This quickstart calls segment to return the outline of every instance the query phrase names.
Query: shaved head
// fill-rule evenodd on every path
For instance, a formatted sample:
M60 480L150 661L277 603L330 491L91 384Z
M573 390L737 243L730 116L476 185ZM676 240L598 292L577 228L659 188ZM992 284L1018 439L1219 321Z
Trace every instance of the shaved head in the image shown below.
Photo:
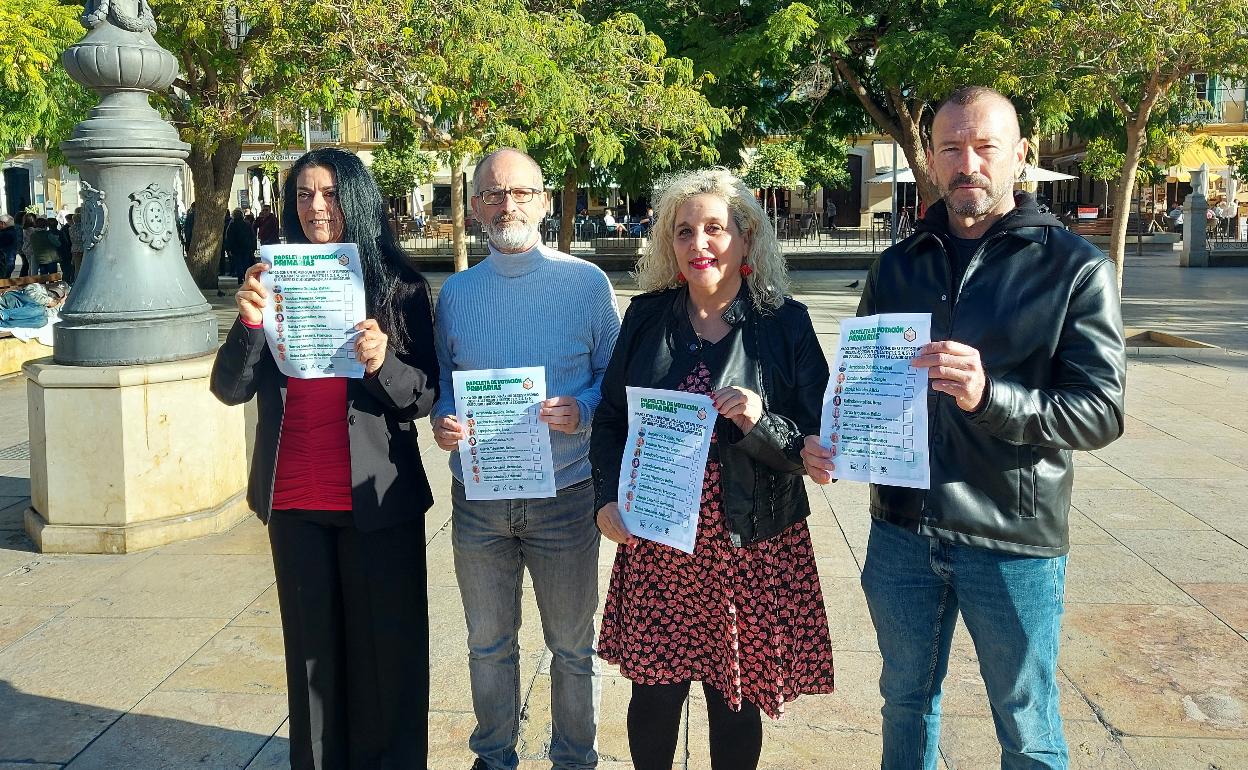
M939 104L934 114L932 133L934 138L936 121L945 113L959 107L963 108L981 104L993 113L993 117L1000 121L1003 127L1012 127L1013 131L1011 138L1016 140L1022 137L1017 110L1009 99L997 90L983 86L967 86L955 90Z

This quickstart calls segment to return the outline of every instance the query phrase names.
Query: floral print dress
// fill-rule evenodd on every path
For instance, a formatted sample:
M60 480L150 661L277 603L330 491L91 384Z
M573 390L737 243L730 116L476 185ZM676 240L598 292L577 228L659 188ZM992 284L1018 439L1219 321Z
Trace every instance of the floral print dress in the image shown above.
M694 554L641 538L634 547L618 546L604 610L597 654L605 660L618 665L622 674L638 684L649 685L704 681L720 691L734 711L748 700L773 719L782 715L784 704L803 694L830 693L834 690L833 653L810 534L805 522L794 524L777 537L742 548L732 546L723 509L716 440L713 436L705 475ZM705 363L699 362L677 390L709 395L712 377Z

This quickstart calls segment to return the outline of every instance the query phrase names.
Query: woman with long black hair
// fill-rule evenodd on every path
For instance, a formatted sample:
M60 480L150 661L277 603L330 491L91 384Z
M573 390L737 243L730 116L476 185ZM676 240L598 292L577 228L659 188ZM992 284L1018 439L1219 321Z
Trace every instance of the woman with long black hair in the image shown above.
M218 354L212 375L212 392L225 403L238 405L257 395L259 419L248 491L249 504L268 525L284 634L290 708L291 768L425 768L427 755L428 639L423 515L433 502L411 421L428 414L438 394L429 287L421 275L407 265L387 226L383 201L373 178L354 154L334 148L313 150L295 161L284 186L282 221L288 243L356 243L363 271L368 319L360 323L354 352L367 371L363 378L289 379L279 372L261 326L261 311L269 298L258 277L268 267L254 264L235 298L240 314Z

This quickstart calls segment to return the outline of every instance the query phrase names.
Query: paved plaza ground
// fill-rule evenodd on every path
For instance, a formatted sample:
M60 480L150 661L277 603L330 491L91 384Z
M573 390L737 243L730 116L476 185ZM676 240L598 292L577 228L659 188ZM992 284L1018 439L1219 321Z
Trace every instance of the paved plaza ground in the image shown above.
M1133 357L1129 362L1128 423L1125 437L1102 451L1078 454L1060 684L1073 767L1089 770L1229 770L1248 767L1248 300L1248 269L1180 270L1170 251L1128 259L1124 310L1128 327L1167 331L1218 345L1226 351L1200 356ZM17 376L0 381L0 757L0 770L59 768L276 768L286 766L286 702L280 626L267 538L254 518L224 534L124 556L64 556L36 554L20 526L29 491L25 383ZM808 483L814 511L810 520L836 654L839 692L791 703L783 720L765 725L763 768L846 770L879 767L879 656L859 581L869 522L866 487L845 482L823 488ZM467 770L472 760L465 743L473 725L467 680L464 619L452 566L446 457L424 433L421 444L438 500L427 519L432 682L430 769ZM946 685L942 749L946 769L973 770L998 766L996 744L972 645L960 629ZM524 717L520 748L524 770L548 768L550 678L535 604L528 593L522 643ZM853 314L864 270L795 273L797 296L808 304L827 355L835 351L838 319ZM600 738L604 770L629 768L624 722L629 683L605 667ZM679 745L677 768L708 769L705 707L695 695ZM600 579L604 591L614 548L602 548ZM623 303L633 291L627 275L613 275ZM225 325L232 317L230 298L214 298Z

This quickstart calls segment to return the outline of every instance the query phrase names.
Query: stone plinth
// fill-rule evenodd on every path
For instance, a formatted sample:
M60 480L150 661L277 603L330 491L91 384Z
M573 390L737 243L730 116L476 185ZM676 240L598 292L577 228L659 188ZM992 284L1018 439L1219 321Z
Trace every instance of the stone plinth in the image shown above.
M1208 200L1203 196L1191 193L1183 204L1184 225L1180 266L1185 267L1209 267L1209 252L1207 240L1207 224Z
M245 501L246 457L243 407L225 407L207 389L213 355L183 361L120 367L62 366L43 358L22 367L28 381L32 505L25 514L25 528L41 552L123 553L223 531L250 514Z

